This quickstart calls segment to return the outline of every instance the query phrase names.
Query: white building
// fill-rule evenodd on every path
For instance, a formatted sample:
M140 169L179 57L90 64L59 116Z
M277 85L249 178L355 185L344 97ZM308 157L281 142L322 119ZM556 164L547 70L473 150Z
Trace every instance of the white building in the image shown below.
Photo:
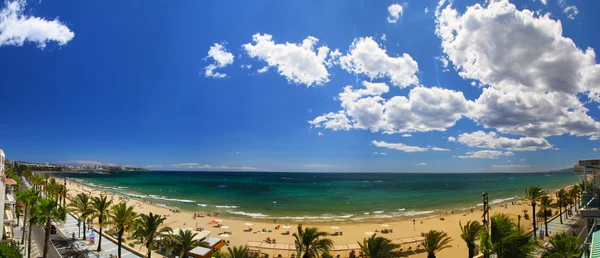
M16 187L16 181L10 178L6 178L4 165L6 160L5 155L2 149L0 149L0 216L0 236L2 236L2 239L13 239L13 234L11 224L15 222L15 215L14 211L16 204L14 192L14 187Z
M4 236L5 230L4 224L5 204L5 197L4 197L6 189L5 185L6 177L4 171L5 155L2 149L0 149L0 212L0 237Z

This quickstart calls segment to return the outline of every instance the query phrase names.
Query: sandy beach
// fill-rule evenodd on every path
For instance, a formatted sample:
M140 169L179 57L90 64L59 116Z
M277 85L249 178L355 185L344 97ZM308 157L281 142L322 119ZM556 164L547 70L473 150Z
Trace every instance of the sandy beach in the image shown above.
M366 232L375 232L384 229L393 229L393 233L383 234L378 232L377 234L393 240L420 236L422 232L426 232L430 230L438 230L446 232L453 239L451 248L440 251L440 257L461 256L467 256L467 248L464 242L460 237L461 232L458 221L466 222L470 220L481 220L482 212L480 207L472 212L470 211L448 211L425 218L415 217L407 217L403 219L386 219L379 221L363 222L307 223L302 226L317 227L323 231L333 233L339 231L343 232L343 236L330 236L335 245L344 244L353 244L367 237ZM277 240L278 244L294 244L292 235L283 235L286 231L285 226L289 226L291 233L295 233L298 223L293 223L281 221L245 220L216 216L207 216L194 218L194 212L185 211L175 212L169 210L169 208L150 204L143 200L134 198L127 201L128 205L133 205L138 213L152 213L168 216L164 225L174 228L202 228L211 232L211 236L218 237L218 235L226 231L232 233L230 237L225 238L232 245L243 245L250 241L263 241L268 238ZM92 196L105 194L112 198L114 203L118 203L124 196L88 187L72 181L67 181L68 196L74 196L84 191ZM492 205L491 214L498 213L507 213L517 221L517 215L522 214L525 208L531 216L531 207L522 201L512 203ZM216 228L207 223L217 219L223 221L219 223L229 228ZM528 229L532 229L532 220L521 219L521 225ZM247 223L252 223L253 232L248 232ZM411 255L411 257L426 257L426 253ZM273 232L257 232L264 228L271 230ZM205 216L209 211L198 209L198 213L202 212ZM340 227L334 230L330 227ZM385 223L389 226L381 226ZM145 252L143 246L141 252ZM277 225L282 228L276 229ZM413 243L412 248L416 247Z

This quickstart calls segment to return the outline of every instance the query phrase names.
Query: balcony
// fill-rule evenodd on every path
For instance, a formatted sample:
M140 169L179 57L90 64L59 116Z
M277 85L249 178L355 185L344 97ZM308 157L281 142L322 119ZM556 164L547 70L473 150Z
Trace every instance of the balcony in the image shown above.
M592 195L594 196L585 196L582 198L582 202L584 205L580 210L581 217L588 218L593 218L595 217L600 218L600 196L596 195Z

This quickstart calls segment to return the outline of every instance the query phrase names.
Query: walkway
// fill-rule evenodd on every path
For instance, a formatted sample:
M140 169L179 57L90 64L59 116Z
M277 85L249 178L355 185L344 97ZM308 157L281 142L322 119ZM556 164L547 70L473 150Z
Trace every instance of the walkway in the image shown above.
M75 234L76 239L71 241L75 247L83 253L85 257L101 258L105 258L110 257L111 254L116 257L118 252L118 247L116 243L114 243L108 239L103 237L101 246L102 250L100 253L96 251L98 245L97 243L99 234L96 232L93 233L96 235L95 244L90 245L88 240L84 241L78 238L79 234L78 222L76 218L69 214L67 214L66 222L62 224L55 223L57 229L61 232L66 236L72 236L72 233L76 233ZM121 257L134 258L141 257L130 252L122 246L121 251ZM86 228L86 236L90 237L88 236L93 232Z
M585 227L584 220L581 220L579 215L574 207L571 207L572 215L567 219L565 219L564 214L567 211L563 211L563 224L560 223L560 218L556 217L550 221L548 221L548 229L550 237L544 237L542 240L539 236L539 229L546 229L542 222L538 227L538 240L542 246L547 247L551 246L550 245L549 241L553 235L554 236L559 233L564 231L571 235L574 230L577 237ZM537 248L533 255L536 257L540 257L545 250L541 248Z

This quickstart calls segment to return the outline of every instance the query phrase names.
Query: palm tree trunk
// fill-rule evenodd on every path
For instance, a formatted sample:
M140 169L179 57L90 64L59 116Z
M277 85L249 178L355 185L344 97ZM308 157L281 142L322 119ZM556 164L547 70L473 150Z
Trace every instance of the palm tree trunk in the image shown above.
M468 256L469 258L473 258L474 256L474 245L468 245Z
M43 252L43 258L47 258L48 257L49 245L50 236L51 222L50 218L49 217L46 221L45 228L45 236Z
M147 245L146 243L147 253L148 254L147 257L150 258L151 258L151 252L150 248L151 242L153 240L148 240Z
M434 253L428 253L428 254L427 258L436 258L436 257Z
M25 237L25 230L27 219L28 203L29 202L25 202L25 209L24 215L22 232L21 245L25 244L24 243Z
M98 243L97 252L100 252L101 251L101 247L102 233L102 225L100 221L99 228L99 239Z
M118 236L118 258L121 258L121 250L122 242L122 238L124 231L125 230L120 230Z
M532 202L533 214L533 228L534 236L534 240L537 239L536 232L537 234L536 230L537 232L536 223L536 219L537 221L535 210L535 202Z
M86 227L85 218L82 219L83 229L83 239L85 242L86 238Z
M546 209L544 209L544 215L545 231L545 236L549 236L548 231L547 213Z
M560 223L563 224L562 215L562 204L559 200L559 213Z

